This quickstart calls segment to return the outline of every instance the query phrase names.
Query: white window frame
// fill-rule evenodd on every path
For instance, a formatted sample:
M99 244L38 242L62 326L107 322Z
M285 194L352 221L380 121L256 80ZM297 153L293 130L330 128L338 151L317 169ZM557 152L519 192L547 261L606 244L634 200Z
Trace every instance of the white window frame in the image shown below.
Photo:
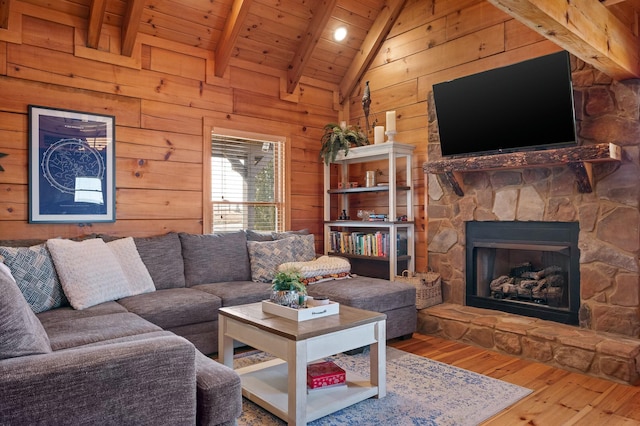
M213 215L214 200L212 198L212 177L211 173L212 135L216 134L241 139L279 143L282 144L282 160L281 171L282 175L280 183L276 189L277 199L272 203L267 203L275 205L279 219L276 221L277 227L276 231L281 231L288 228L290 221L290 207L287 202L290 198L288 173L289 175L288 159L289 155L289 145L285 136L246 131L210 126L205 123L203 135L203 164L204 168L203 179L203 205L204 209L203 216L203 233L210 233L217 232ZM265 205L261 203L246 203L254 205Z

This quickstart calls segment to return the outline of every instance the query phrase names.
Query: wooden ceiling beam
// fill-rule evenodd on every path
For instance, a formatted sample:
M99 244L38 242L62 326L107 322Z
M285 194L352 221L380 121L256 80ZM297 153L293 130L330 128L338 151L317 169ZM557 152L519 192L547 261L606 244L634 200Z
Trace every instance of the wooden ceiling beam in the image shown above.
M315 8L312 19L287 71L287 93L293 93L298 84L306 66L314 51L328 22L332 15L338 0L320 0Z
M249 12L253 0L235 0L232 6L231 11L227 19L216 49L215 56L215 65L214 74L218 77L222 77L230 61L231 55L245 20Z
M100 37L105 15L107 0L92 0L90 6L87 36L87 47L97 49L99 45Z
M0 29L7 29L8 27L10 11L10 0L0 0Z
M139 28L141 18L145 4L145 0L128 0L126 12L123 20L122 31L122 55L127 56L132 56L136 38Z
M359 51L346 72L340 85L339 94L339 101L341 105L350 95L362 77L371 61L377 53L385 38L397 19L405 3L405 0L388 0L378 15L370 30L365 38Z
M492 4L581 59L616 80L623 80L640 77L640 40L602 4L597 0L488 0Z

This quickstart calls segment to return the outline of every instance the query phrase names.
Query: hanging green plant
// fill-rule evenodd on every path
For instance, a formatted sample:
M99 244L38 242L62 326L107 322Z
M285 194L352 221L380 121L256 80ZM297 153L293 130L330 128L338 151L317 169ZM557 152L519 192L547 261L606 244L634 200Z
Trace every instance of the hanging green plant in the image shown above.
M348 126L343 122L342 126L336 123L329 123L323 127L324 133L321 139L322 145L320 151L320 158L323 159L325 164L329 164L335 160L339 151L343 151L346 156L351 146L361 146L369 144L365 133L357 126Z
M0 153L0 158L7 156L9 154L4 153ZM5 171L3 167L0 164L0 171Z

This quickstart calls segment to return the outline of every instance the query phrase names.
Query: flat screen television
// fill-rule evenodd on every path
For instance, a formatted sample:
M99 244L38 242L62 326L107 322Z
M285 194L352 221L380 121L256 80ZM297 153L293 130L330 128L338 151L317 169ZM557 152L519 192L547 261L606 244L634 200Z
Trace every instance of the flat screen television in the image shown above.
M575 125L574 103L569 54L564 51L433 85L433 94L443 157L450 157L491 154L514 151L553 148L577 144Z

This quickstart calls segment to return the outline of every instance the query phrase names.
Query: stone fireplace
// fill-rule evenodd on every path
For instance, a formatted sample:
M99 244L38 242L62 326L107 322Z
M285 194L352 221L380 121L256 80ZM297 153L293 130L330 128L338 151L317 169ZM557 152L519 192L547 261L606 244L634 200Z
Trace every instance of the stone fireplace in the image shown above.
M467 306L491 309L563 323L577 325L580 297L579 284L578 223L574 222L506 221L471 221L466 223L466 293L465 302Z
M570 274L579 277L578 294L569 302L570 320L561 322L575 323L581 329L610 333L635 338L640 337L640 270L638 260L640 249L640 171L639 159L640 127L639 119L640 85L637 80L615 82L572 56L574 90L578 136L582 146L614 142L622 148L622 161L598 163L589 171L593 178L592 192L581 192L573 169L567 165L516 168L509 167L463 173L458 177L465 190L460 196L443 176L426 172L428 232L428 266L442 275L444 302L467 306L470 296L468 263L469 249L466 245L467 222L529 222L574 223L578 230L578 271ZM429 161L441 159L432 95L429 101L429 134L428 155Z
M572 56L572 70L578 135L581 149L612 143L621 147L622 154L618 161L588 164L568 162L564 164L505 162L504 166L447 175L432 173L428 165L441 159L432 95L428 100L429 123L428 162L422 166L425 173L428 253L428 267L442 275L444 303L418 312L418 331L471 344L578 372L631 384L640 383L640 220L640 81L615 82ZM560 311L569 312L569 322L561 318L538 318L501 311L495 305L482 308L468 306L474 290L468 283L473 278L486 276L490 286L495 271L500 275L521 274L519 266L530 262L533 269L560 266L578 294L560 302ZM567 249L554 246L532 248L522 241L481 242L470 248L467 241L468 223L522 224L532 222L555 223L573 223L577 231L577 251L570 245L571 257L577 256L577 274L571 261L567 266L554 264L564 263L562 254ZM524 303L529 307L540 302L532 296L530 300L521 300L508 285L504 294L508 306ZM470 273L467 259L477 257L474 261L484 269ZM543 311L554 305L547 300ZM492 294L485 286L484 296Z

